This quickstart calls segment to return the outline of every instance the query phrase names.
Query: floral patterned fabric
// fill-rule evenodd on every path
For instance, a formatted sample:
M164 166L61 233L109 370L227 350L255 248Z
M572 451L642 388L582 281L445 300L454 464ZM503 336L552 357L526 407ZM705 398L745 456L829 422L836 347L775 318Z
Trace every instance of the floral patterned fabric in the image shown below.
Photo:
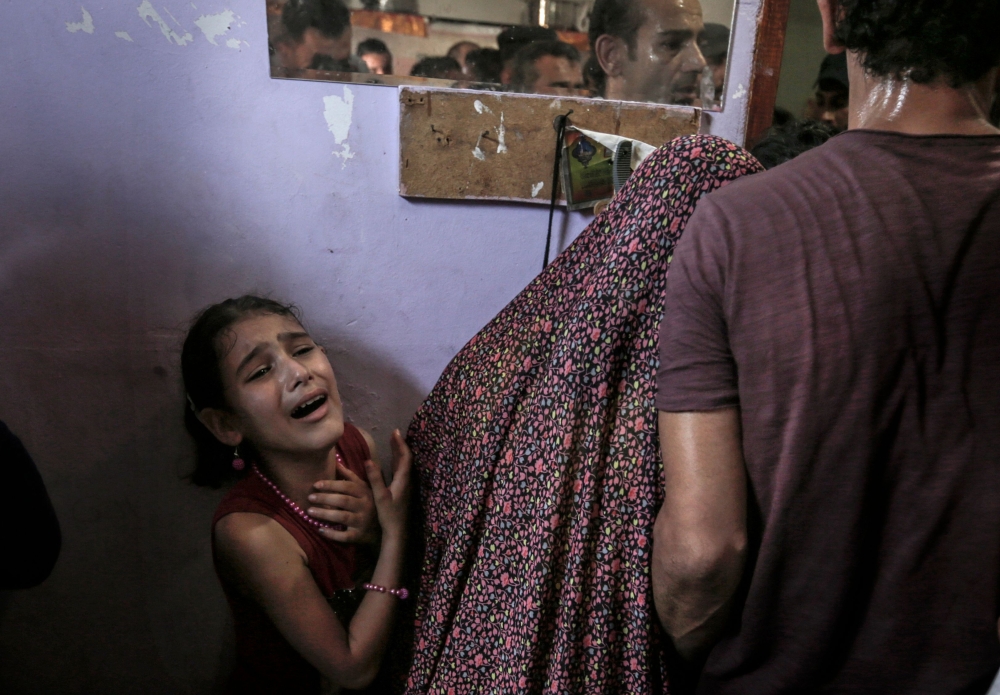
M700 196L761 167L746 151L711 135L673 140L646 159L603 213L542 273L456 356L416 415L408 433L419 477L425 548L416 605L414 652L406 693L653 693L667 690L649 576L652 525L662 498L654 395L662 301L671 252Z

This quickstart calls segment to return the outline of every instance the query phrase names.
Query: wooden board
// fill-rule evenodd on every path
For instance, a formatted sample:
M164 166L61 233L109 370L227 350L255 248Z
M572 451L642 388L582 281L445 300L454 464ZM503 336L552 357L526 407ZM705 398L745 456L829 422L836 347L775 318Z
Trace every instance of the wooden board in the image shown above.
M621 135L659 146L675 137L698 132L701 110L689 107L656 105L574 98L560 98L532 95L402 87L400 91L400 196L452 199L488 199L546 203L550 202L556 135L553 125L555 117L572 109L569 122L577 127Z
M746 130L745 147L750 148L760 140L772 123L779 81L790 4L790 0L763 0L758 21L753 57L753 69L749 93L748 117Z

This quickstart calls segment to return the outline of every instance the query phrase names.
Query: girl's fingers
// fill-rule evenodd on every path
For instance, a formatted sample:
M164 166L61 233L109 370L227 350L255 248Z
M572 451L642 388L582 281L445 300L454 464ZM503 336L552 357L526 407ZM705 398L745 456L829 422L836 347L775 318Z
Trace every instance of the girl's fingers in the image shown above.
M362 478L353 471L338 460L337 465L337 473L342 479L356 483L362 484L366 483Z
M379 467L372 460L366 460L365 465L366 473L376 501L383 495L387 493L386 485Z
M410 450L398 429L393 432L391 440L391 445L393 453L393 466L394 480L397 473L408 473L411 465L412 457Z
M347 511L336 509L324 509L311 507L306 511L311 517L331 523L342 524L349 527L355 520L355 515Z
M309 503L329 508L340 509L357 512L360 511L363 506L362 500L354 496L342 494L320 493L313 493L308 496Z
M318 492L331 493L338 493L353 496L362 496L366 493L362 490L368 486L365 481L358 479L357 481L345 480L331 480L317 481L313 486L314 490Z

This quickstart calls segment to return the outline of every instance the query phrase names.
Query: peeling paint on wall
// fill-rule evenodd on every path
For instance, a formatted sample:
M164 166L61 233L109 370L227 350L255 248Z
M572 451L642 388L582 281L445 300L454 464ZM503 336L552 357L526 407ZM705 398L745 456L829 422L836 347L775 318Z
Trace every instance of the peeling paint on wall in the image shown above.
M478 114L488 113L493 114L492 110L482 102L479 100L474 100L474 107Z
M477 159L484 162L486 158L484 153L480 146L482 141L482 138L484 133L480 133L475 146L472 152L473 156Z
M233 49L240 50L242 45L245 44L249 47L248 43L235 38L231 38L226 41L226 46Z
M498 128L497 127L498 139L497 153L502 154L508 151L505 141L506 130L504 122L504 113L501 111L500 118L500 124Z
M152 27L151 20L157 24L166 39L170 42L174 42L179 46L183 46L193 41L193 37L188 31L181 35L171 29L154 8L149 0L145 0L137 9L140 17L146 22L147 26Z
M133 42L133 40L130 36L127 31L119 31L115 32L115 36L121 39L125 40L129 42Z
M222 36L227 33L235 22L236 16L232 10L227 10L213 15L203 15L194 21L195 24L202 32L210 43L214 45L218 45L216 38ZM237 39L237 48L240 45Z
M66 29L71 33L75 33L81 31L88 34L93 34L95 29L92 17L90 13L85 8L81 7L82 13L82 22L66 22Z
M537 197L537 196L544 186L544 182L539 182L532 185L531 192L531 197L533 198Z
M334 137L336 143L343 146L339 152L335 150L332 154L343 159L343 166L346 167L347 160L353 158L355 153L351 151L350 144L346 142L352 121L354 96L352 90L345 85L342 97L334 95L324 97L324 116L329 130Z

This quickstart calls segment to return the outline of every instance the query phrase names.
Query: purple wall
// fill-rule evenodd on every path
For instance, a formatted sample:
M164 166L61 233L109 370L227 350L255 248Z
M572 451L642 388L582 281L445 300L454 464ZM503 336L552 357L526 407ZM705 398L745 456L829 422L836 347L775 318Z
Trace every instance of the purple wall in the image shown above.
M227 611L211 567L207 527L220 493L193 488L181 479L190 466L190 447L182 431L178 357L184 326L198 307L255 289L298 302L312 330L329 346L351 417L383 442L392 427L403 427L450 357L539 271L547 212L541 207L406 201L397 195L397 105L395 88L356 86L347 140L354 157L345 161L331 153L342 151L324 117L324 96L346 96L343 85L271 80L268 76L263 0L94 3L62 0L40 3L0 1L0 23L6 27L0 88L0 415L35 455L63 525L64 548L52 578L40 588L0 596L0 693L199 693L209 691L225 658ZM211 44L194 20L231 9L238 20ZM586 224L587 217L561 215L564 243Z

